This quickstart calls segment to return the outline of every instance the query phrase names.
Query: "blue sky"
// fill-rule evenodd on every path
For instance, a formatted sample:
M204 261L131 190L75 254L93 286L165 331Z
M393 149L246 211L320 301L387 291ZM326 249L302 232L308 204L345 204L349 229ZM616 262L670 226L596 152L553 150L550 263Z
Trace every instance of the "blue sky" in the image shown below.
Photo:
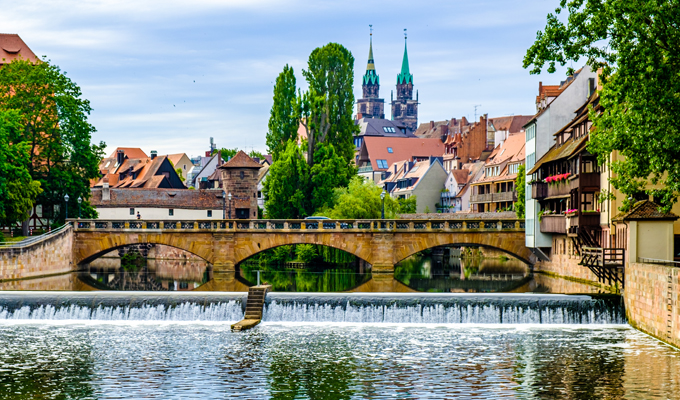
M534 113L538 82L553 84L563 80L566 67L553 74L531 75L521 65L526 49L532 44L538 30L544 28L546 15L558 5L559 0L510 1L376 1L166 0L0 0L0 32L18 33L38 56L45 55L77 82L94 109L89 120L98 130L93 139L106 141L109 152L118 146L157 150L160 154L185 152L191 156L205 152L211 135L220 147L266 150L265 140L274 80L285 64L293 65L300 85L308 54L315 48L334 41L346 46L355 56L355 98L361 96L360 77L364 73L368 51L368 24L374 26L374 53L377 71L381 79L381 97L389 100L403 56L403 28L408 28L410 68L420 97L419 122L465 117L474 118L474 105L481 105L476 112L496 116Z

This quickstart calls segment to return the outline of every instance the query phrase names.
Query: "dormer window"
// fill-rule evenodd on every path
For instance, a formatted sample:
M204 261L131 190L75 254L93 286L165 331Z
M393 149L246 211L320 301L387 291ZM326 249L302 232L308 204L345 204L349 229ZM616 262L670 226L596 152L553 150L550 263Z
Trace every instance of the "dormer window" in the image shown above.
M392 147L388 147L387 149L388 153L393 153L393 149Z

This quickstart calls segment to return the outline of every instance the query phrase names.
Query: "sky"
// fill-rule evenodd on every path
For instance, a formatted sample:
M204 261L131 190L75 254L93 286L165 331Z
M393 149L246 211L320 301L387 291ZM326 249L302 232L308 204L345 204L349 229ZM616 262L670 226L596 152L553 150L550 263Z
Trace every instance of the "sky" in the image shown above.
M381 81L380 96L388 101L400 69L404 46L404 28L408 29L408 49L410 68L419 97L419 123L465 116L470 119L485 113L492 117L534 113L539 81L555 85L565 78L566 65L554 74L531 75L522 66L523 56L545 24L547 14L557 8L559 0L419 1L183 0L0 0L0 33L18 33L38 57L45 55L81 87L83 96L91 102L90 122L97 128L92 141L107 143L107 155L117 147L140 147L147 152L155 149L159 154L186 153L190 156L201 155L208 150L211 136L219 147L266 151L265 141L275 79L287 63L294 68L299 87L305 88L302 72L312 49L336 41L350 50L355 58L354 96L361 98L361 77L366 69L369 41L369 24L373 24L373 46L376 69Z

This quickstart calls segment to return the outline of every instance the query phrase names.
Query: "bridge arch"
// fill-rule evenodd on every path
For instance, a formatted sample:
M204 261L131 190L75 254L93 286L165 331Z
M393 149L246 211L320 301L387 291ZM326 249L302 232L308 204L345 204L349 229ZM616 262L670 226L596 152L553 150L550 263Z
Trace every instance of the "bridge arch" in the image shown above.
M205 235L205 238L198 238L192 235L133 234L110 235L94 233L82 238L77 238L74 247L74 265L80 265L87 264L109 252L126 246L140 244L150 244L163 245L180 249L197 256L209 263L213 263L213 256L212 235Z
M308 234L302 234L274 235L253 235L249 238L245 239L237 238L234 251L235 255L235 264L239 264L247 259L264 251L282 246L302 244L306 244L319 245L337 249L347 252L368 263L372 262L371 239L370 235L354 235L350 238L345 235L341 235L331 233L323 234L314 233Z
M395 265L410 256L419 252L436 247L457 245L462 246L487 247L499 250L516 258L530 265L534 265L534 257L530 250L525 246L525 239L523 231L515 233L505 233L502 235L490 235L486 233L435 233L423 235L416 240L405 240L403 245L399 245L400 240L398 238L395 248L394 257L393 261Z

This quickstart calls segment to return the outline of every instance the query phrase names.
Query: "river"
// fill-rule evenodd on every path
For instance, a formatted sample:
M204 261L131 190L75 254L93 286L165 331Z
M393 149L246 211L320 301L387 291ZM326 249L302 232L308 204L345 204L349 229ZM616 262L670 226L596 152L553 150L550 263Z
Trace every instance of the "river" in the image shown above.
M230 325L243 317L246 294L191 291L209 283L210 267L191 260L157 261L138 269L100 264L79 273L30 280L0 283L2 289L52 289L35 291L17 290L0 292L0 399L104 399L137 398L178 399L394 399L494 398L525 399L675 399L680 391L680 352L628 326L620 296L603 293L601 288L534 273L518 261L499 259L437 259L437 255L423 254L397 266L393 279L408 293L336 293L369 286L373 279L369 271L343 266L325 270L264 270L259 278L275 283L275 291L267 295L262 323L252 330L232 333ZM251 284L260 268L242 268L235 278ZM147 288L151 291L120 291L132 288Z

